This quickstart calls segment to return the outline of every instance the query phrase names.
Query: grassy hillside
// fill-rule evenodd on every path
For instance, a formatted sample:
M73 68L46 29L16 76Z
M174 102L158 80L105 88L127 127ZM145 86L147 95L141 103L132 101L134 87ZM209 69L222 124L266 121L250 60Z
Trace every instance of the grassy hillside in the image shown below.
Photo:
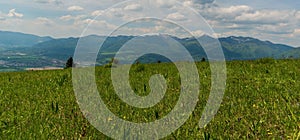
M228 75L226 92L219 110L214 119L203 129L198 128L198 122L210 91L210 71L208 63L197 63L201 84L201 88L199 96L199 101L196 108L186 123L165 139L201 139L205 138L224 139L300 139L300 133L300 60L281 60L263 59L255 61L235 61L227 63L227 69ZM96 130L83 116L76 102L72 86L71 74L71 70L61 70L57 71L49 71L0 73L0 139L109 139L107 137ZM147 95L149 88L148 82L151 75L158 73L162 74L166 79L168 85L168 89L164 98L160 103L153 107L148 109L139 109L131 107L120 101L120 100L114 92L110 78L110 69L102 67L96 67L96 80L102 98L113 113L126 120L134 122L151 122L164 116L170 112L175 105L178 99L180 90L180 82L178 72L176 68L173 64L162 63L158 64L137 65L132 68L130 82L133 90L140 95Z

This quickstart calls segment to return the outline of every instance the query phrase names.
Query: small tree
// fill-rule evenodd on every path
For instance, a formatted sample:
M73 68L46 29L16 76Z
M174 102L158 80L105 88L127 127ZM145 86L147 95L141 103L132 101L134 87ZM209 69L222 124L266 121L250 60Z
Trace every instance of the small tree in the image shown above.
M75 67L75 65L73 61L73 58L71 56L67 61L65 66L66 70L68 68Z
M119 60L118 60L115 58L111 58L111 59L110 63L113 64L119 64Z
M111 58L111 61L103 67L107 68L111 68L113 65L114 64L119 64L119 60L115 59L116 58Z

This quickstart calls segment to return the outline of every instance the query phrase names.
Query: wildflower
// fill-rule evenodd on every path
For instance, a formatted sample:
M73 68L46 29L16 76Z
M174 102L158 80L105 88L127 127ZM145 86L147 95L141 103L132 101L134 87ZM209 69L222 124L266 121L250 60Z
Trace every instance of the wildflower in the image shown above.
M272 132L268 132L268 135L272 135L273 133Z
M114 120L110 117L106 120L110 121Z

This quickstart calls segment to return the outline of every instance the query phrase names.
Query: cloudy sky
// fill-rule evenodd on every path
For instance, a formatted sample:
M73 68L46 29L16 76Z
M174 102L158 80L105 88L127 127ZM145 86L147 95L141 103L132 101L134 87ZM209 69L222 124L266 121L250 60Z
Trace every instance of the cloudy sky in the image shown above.
M0 30L21 32L45 36L51 36L57 38L74 36L72 37L80 36L90 22L93 26L89 27L89 34L107 35L113 31L119 28L118 34L134 34L168 33L179 36L184 36L180 28L175 27L174 24L184 26L194 35L210 34L206 29L208 24L214 32L214 36L220 37L235 36L248 36L271 41L277 43L282 43L298 47L300 47L300 1L294 0L197 0L178 0L179 3L174 3L174 0L151 0L151 4L147 3L147 0L133 0L128 3L123 0L30 0L12 0L8 1L0 1ZM163 20L170 21L168 24L163 21L151 20L137 21L137 17L150 17L156 16ZM192 11L199 13L198 17L193 16ZM198 21L202 15L204 21ZM130 23L120 28L120 25L128 23Z

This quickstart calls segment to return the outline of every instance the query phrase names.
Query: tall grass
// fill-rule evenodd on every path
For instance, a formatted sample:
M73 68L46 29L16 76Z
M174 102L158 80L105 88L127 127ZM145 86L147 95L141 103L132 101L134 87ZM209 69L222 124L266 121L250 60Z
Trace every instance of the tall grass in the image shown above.
M201 83L201 87L199 95L199 101L195 110L185 124L165 139L270 139L299 139L300 135L300 60L265 60L263 61L235 61L227 63L227 69L228 75L226 92L219 110L214 119L204 128L198 128L198 122L209 95L211 85L209 64L205 62L197 63ZM0 139L110 139L98 131L84 118L77 104L75 96L72 87L71 70L60 70L56 71L48 71L0 73ZM141 64L132 67L130 74L130 83L133 89L138 95L143 96L147 95L150 91L148 82L152 74L160 74L164 76L167 82L168 88L165 96L161 102L151 108L145 109L134 108L121 101L115 93L110 78L110 68L96 67L96 80L101 97L112 112L122 119L134 122L150 122L161 118L169 113L175 105L180 94L180 76L174 64L162 63L160 64Z

